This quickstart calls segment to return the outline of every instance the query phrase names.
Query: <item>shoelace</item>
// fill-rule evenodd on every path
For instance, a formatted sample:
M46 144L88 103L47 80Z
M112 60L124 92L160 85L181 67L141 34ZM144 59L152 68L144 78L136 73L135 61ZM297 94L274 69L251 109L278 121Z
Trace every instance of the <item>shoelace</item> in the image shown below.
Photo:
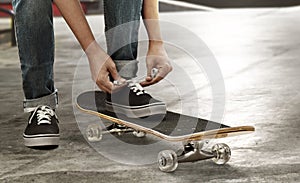
M42 107L37 107L35 112L34 113L36 112L37 114L37 125L44 124L51 124L51 117L55 116L55 115L54 111L50 108L46 106L40 106Z
M146 94L147 93L139 83L130 83L129 86L131 90L135 93L136 93L137 96L144 94Z
M145 74L144 76L138 77L131 79L127 80L124 82L122 82L118 80L113 81L113 83L114 85L118 86L128 83L126 84L135 83L139 83L139 82L147 77ZM152 78L156 77L157 73L158 73L158 69L157 68L153 68L151 71L151 76Z

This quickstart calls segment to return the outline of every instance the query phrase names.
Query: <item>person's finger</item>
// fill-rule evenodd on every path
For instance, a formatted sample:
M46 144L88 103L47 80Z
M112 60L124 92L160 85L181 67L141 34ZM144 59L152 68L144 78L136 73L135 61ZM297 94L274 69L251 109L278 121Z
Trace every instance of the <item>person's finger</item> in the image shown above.
M146 81L150 81L154 78L151 77L151 70L152 68L151 67L147 67L147 75L145 79Z
M150 84L153 79L153 77L155 77L157 73L156 72L154 76L153 69L154 69L158 70L155 68L153 68L148 65L147 68L147 75L145 79L146 80L140 83L142 86L148 86L152 84Z
M103 85L102 83L96 83L99 88L103 91L109 93L111 93L111 90Z
M150 83L153 84L157 83L163 79L165 77L157 76L153 79L152 80Z
M114 83L110 82L109 77L109 72L106 70L100 70L100 71L97 78L96 83L98 87L102 90L106 92L111 93L113 88L113 84Z
M108 70L110 74L114 80L119 80L121 78L118 73L116 68L115 64L109 64L108 69Z
M146 87L157 83L163 79L163 77L159 76L158 76L154 78L150 81L144 81L140 83L141 86Z
M152 80L152 77L148 76L144 79L149 82Z
M160 67L156 76L159 76L163 78L167 76L169 72L173 71L172 70L172 67L168 64L167 64L162 67Z
M110 79L105 80L107 81L103 80L99 80L96 82L98 87L102 90L109 93L112 93L113 87L113 83L108 80Z
M146 87L149 86L149 81L143 81L139 83L142 87Z
M151 76L152 74L152 77L146 78L145 81L144 81L139 84L144 87L152 85L159 82L160 81L167 76L170 71L171 73L172 67L168 64L163 67L159 68L158 70L154 68L155 69L152 69L150 73ZM151 73L153 71L155 72Z
M147 75L145 79L148 83L149 82L153 79L155 78L158 73L158 69L153 67L148 66L147 71Z

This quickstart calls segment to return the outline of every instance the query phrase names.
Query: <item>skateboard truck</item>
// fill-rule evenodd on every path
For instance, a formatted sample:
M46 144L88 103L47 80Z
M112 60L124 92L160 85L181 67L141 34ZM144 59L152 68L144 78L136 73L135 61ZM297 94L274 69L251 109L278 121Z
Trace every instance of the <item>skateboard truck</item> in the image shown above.
M228 162L231 156L231 151L228 145L224 144L225 143L216 144L210 149L212 150L207 150L203 149L203 147L206 142L204 141L193 141L187 143L183 145L183 150L179 150L176 154L173 150L167 150L161 151L158 155L158 165L160 170L164 172L172 172L176 170L178 166L178 163L193 162L199 161L202 160L211 159L217 164L222 165Z
M134 130L134 129L127 127L123 125L120 125L115 123L111 125L106 128L106 133L115 134L119 135L120 137L123 134L127 133L131 133L131 131L133 135L139 138L145 137L146 134L143 132Z
M203 150L202 149L204 145L205 142L200 141L202 142L191 142L184 145L184 148L180 155L179 153L178 160L179 163L186 162L190 162L207 159L213 158L214 156L211 152ZM181 151L177 152L180 153L180 152Z
M128 127L114 123L109 126L104 130L97 124L91 124L87 126L86 131L86 136L88 141L91 142L98 142L102 140L102 136L106 134L116 134L119 136L120 136L126 133L131 133L135 136L139 138L145 137L146 135L146 133L141 131L138 131Z

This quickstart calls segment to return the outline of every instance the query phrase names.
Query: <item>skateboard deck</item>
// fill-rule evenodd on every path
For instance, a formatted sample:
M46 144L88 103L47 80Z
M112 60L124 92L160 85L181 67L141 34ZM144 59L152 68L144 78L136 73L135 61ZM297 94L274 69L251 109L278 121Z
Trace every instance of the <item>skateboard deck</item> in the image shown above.
M198 160L212 159L217 164L224 164L229 161L231 155L231 151L228 145L223 143L216 144L210 149L205 149L204 144L207 139L215 139L247 134L255 131L254 126L242 126L232 127L216 122L204 119L181 114L169 111L163 115L154 115L143 118L133 119L120 114L113 113L106 110L105 101L105 93L98 91L86 91L79 95L76 100L76 104L79 109L85 113L97 116L103 120L107 120L111 125L107 126L104 130L109 133L130 132L136 132L137 137L142 137L148 134L154 135L156 137L171 142L183 142L183 148L175 153L173 150L167 150L161 151L158 155L158 165L160 170L164 172L172 172L176 170L178 163L200 161ZM92 135L95 131L100 133L97 125L96 130L94 126L91 130L86 130L92 132Z
M99 116L100 118L108 120L114 123L128 127L140 132L143 132L147 134L151 134L162 139L175 142L182 141L197 141L205 139L209 139L222 138L244 134L250 133L254 131L254 127L250 126L246 126L230 127L226 125L219 123L200 118L184 115L169 111L164 115L156 115L150 116L146 118L137 119L129 118L121 114L116 114L112 112L106 111L105 102L105 93L98 91L88 91L80 94L77 98L77 107L84 112L94 115Z

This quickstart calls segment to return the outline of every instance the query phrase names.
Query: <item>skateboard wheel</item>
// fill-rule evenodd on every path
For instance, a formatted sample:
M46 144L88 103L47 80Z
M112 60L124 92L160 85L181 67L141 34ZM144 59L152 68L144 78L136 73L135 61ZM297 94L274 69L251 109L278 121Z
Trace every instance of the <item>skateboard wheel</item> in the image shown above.
M96 142L101 140L102 138L102 131L101 127L97 124L92 124L88 125L88 126L86 130L86 136L88 140L88 141L92 142Z
M222 165L228 162L231 156L231 152L230 148L227 144L221 143L219 144L215 144L212 148L212 152L214 156L212 159L216 164L221 165Z
M137 131L133 131L133 135L139 138L145 137L146 136L145 132Z
M161 151L158 155L158 163L159 169L163 172L171 172L175 171L178 165L177 156L175 152L171 150L163 150L165 151Z

